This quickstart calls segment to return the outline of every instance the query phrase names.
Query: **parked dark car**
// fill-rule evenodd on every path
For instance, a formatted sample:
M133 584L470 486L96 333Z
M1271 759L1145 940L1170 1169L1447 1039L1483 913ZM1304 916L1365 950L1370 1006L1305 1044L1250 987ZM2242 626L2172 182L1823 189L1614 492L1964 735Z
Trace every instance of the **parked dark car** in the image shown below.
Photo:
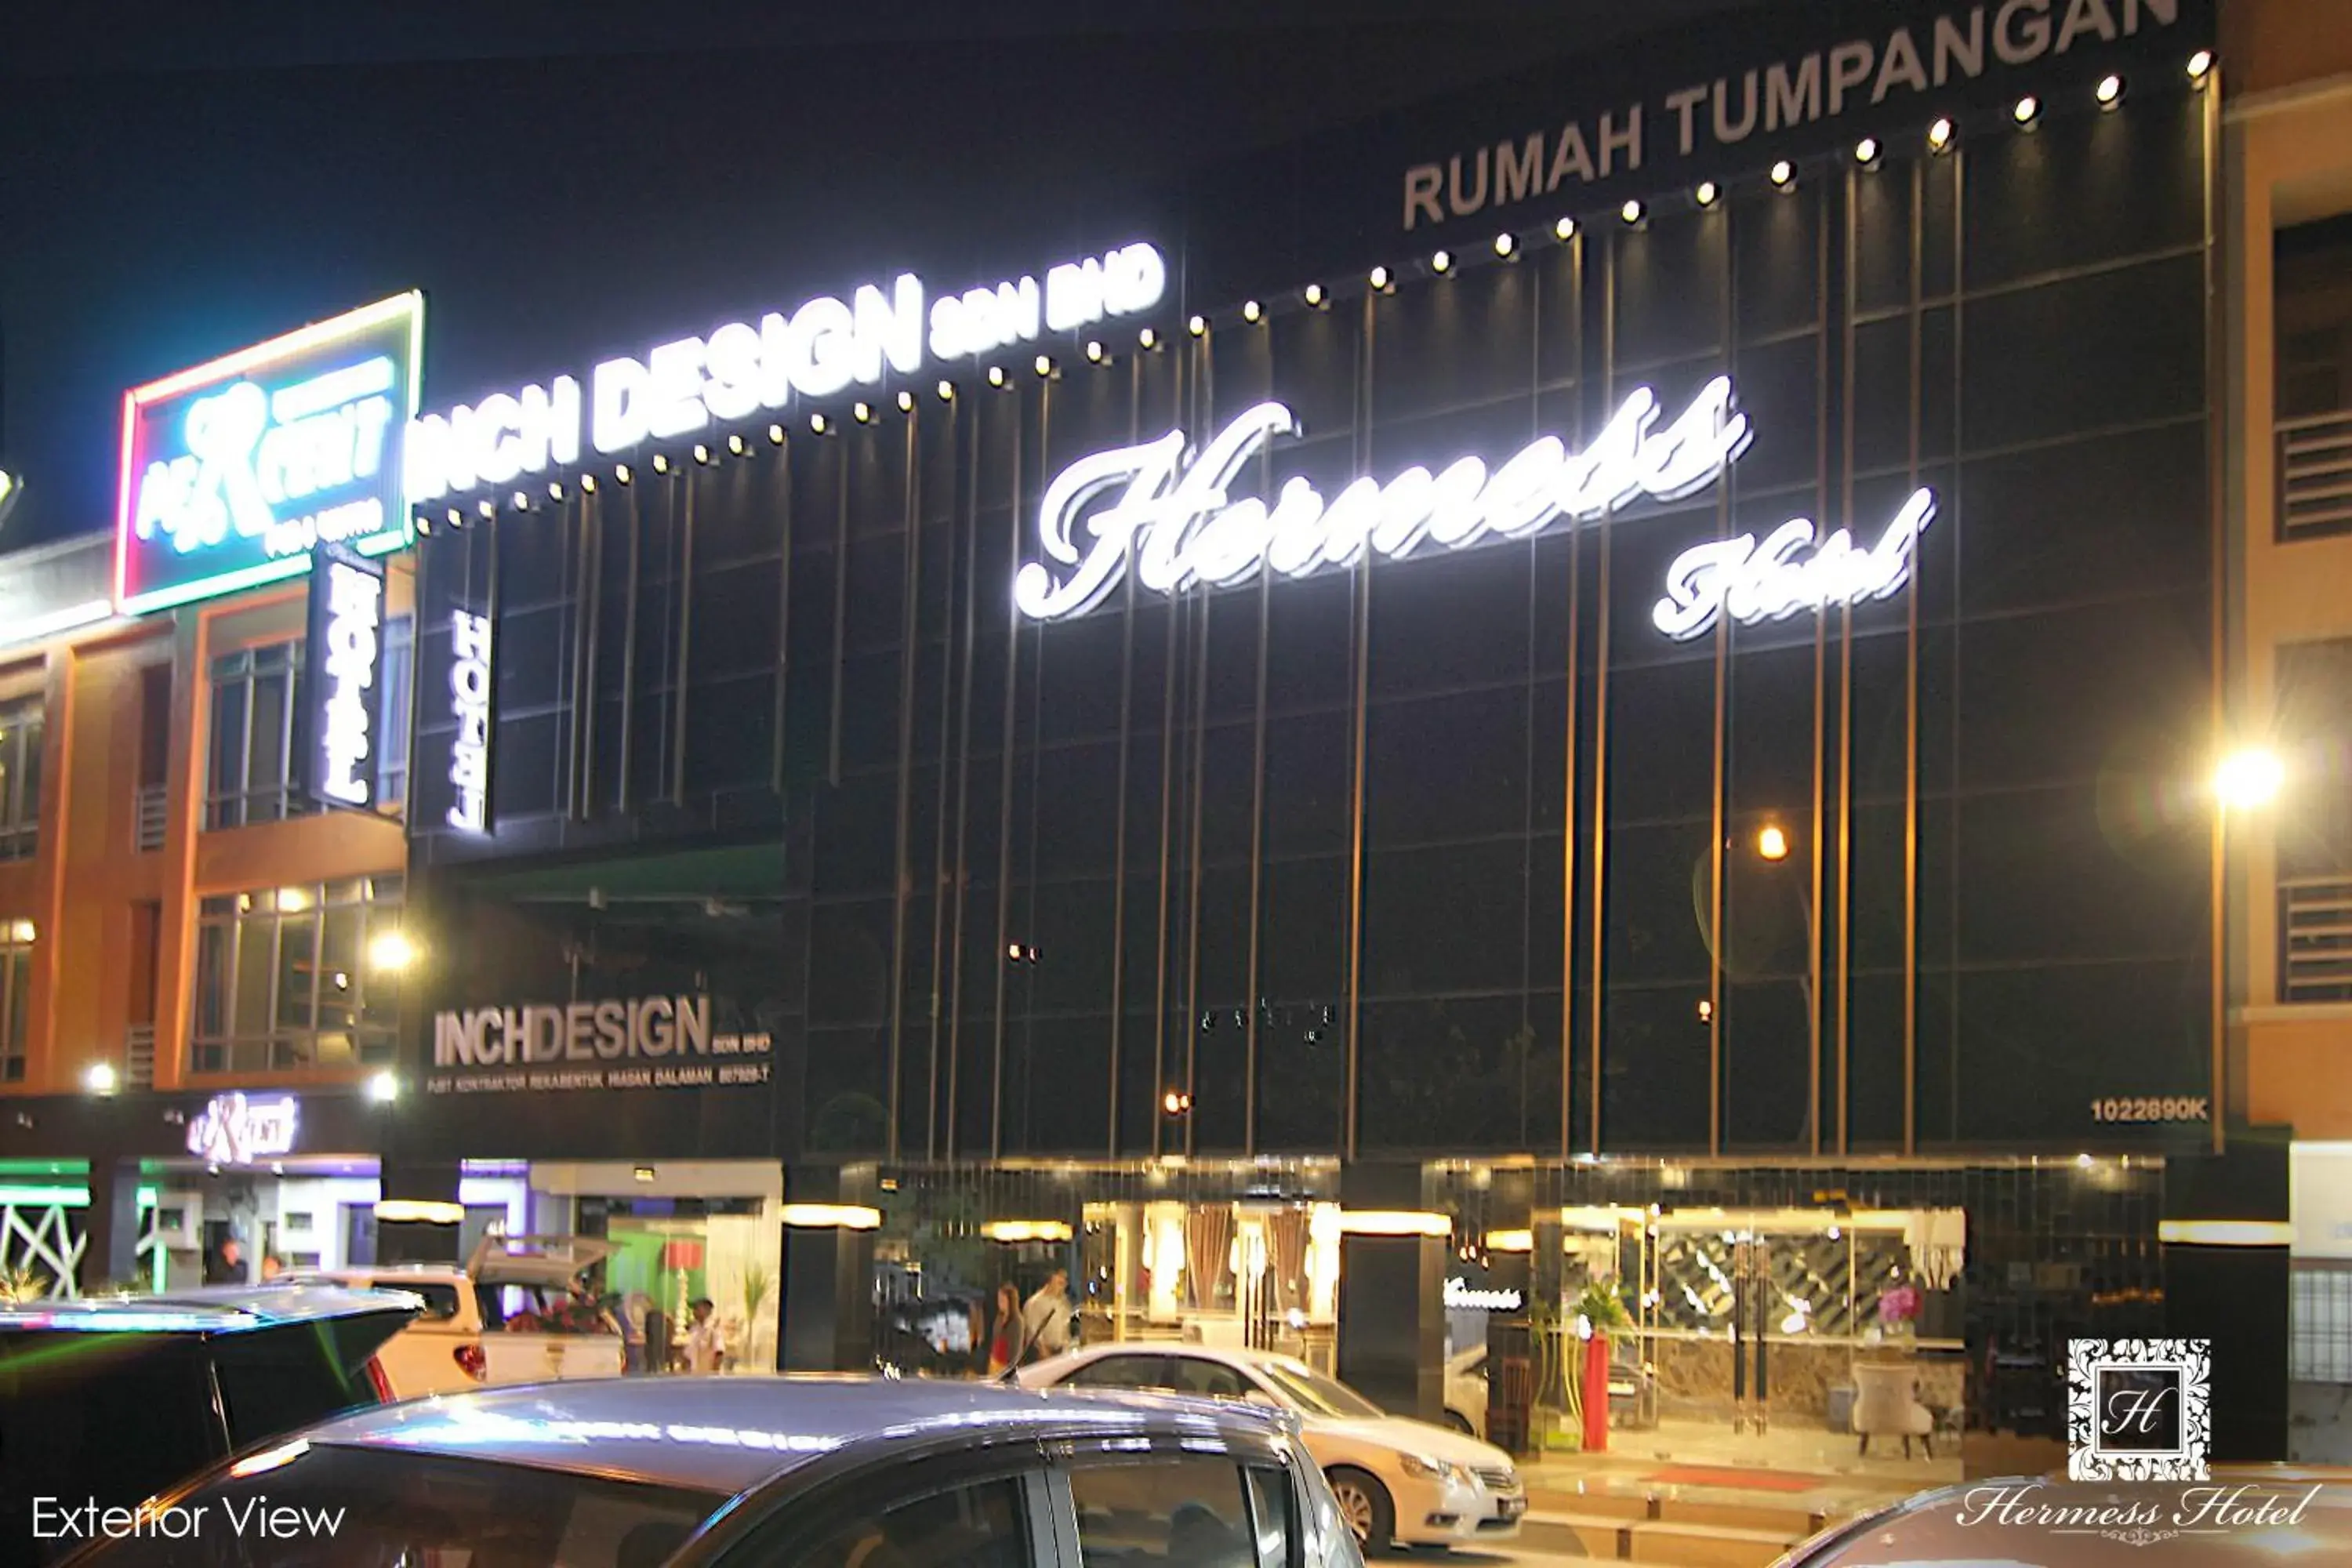
M199 1290L173 1296L60 1301L0 1309L0 1568L50 1562L73 1543L37 1526L36 1503L49 1499L46 1512L83 1505L131 1508L236 1452L353 1407L381 1404L384 1391L371 1371L375 1350L408 1323L420 1305L415 1298L381 1292L265 1287Z
M85 1548L73 1568L405 1568L433 1563L539 1568L1062 1568L1135 1563L1203 1568L1361 1568L1328 1484L1298 1442L1291 1417L1255 1406L1134 1394L1045 1394L1003 1384L872 1377L731 1377L586 1381L483 1390L356 1413L232 1462L159 1501L143 1533ZM256 1527L257 1503L282 1531Z

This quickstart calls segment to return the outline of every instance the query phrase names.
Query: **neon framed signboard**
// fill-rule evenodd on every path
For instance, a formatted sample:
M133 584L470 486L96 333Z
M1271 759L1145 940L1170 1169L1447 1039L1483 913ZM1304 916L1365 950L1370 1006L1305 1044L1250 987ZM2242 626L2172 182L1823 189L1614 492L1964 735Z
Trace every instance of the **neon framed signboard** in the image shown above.
M313 547L323 541L367 556L387 553L412 542L413 523L404 490L405 441L418 402L424 300L413 290L134 389L125 395L114 589L115 607L123 614L146 613L298 575L310 569Z

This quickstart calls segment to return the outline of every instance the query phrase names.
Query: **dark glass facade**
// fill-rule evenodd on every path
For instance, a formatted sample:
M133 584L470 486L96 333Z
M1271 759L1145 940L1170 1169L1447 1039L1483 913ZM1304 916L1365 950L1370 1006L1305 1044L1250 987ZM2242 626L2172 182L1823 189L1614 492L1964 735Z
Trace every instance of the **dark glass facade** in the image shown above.
M429 1060L433 1010L707 992L714 1027L772 1041L766 1081L575 1094L429 1096L415 1122L439 1154L634 1152L903 1161L1263 1153L1386 1157L1657 1152L1735 1157L2161 1148L2205 1129L2097 1121L2095 1100L2208 1092L2208 818L2195 791L2210 742L2214 576L2209 459L2207 104L2153 81L2117 113L2050 110L2031 132L1985 125L1931 155L1916 132L1867 166L1846 152L1799 161L1784 191L1752 169L1710 205L1659 192L1640 224L1591 211L1570 239L1530 222L1512 258L1469 247L1444 275L1393 243L1391 287L1299 276L1248 321L1238 299L1169 300L1149 350L1129 331L1050 342L1051 374L1008 353L1002 390L974 363L899 406L712 429L629 462L421 542L412 896L434 953L410 1048ZM1304 428L1251 462L1237 494L1507 457L1546 434L1580 450L1638 386L1672 416L1726 374L1755 438L1711 487L1524 538L1167 596L1129 581L1087 615L1040 626L1014 611L1013 573L1037 556L1041 489L1077 458L1180 428L1199 443L1261 399L1285 402ZM1673 640L1653 618L1672 563L1691 547L1808 518L1870 545L1918 487L1937 499L1907 584L1884 598ZM488 834L448 826L453 612L488 614L496 647Z

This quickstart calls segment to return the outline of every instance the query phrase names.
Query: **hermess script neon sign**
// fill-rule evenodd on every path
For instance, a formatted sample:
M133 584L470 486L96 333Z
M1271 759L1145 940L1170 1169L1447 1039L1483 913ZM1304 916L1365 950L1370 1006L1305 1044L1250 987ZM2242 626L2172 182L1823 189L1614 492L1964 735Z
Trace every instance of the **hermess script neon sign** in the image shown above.
M413 291L133 390L126 395L116 557L116 604L123 613L145 612L301 574L321 542L374 556L407 545L412 521L404 489L404 439L416 401L423 300Z
M1047 485L1039 507L1039 544L1045 559L1024 565L1014 578L1015 605L1036 620L1069 619L1098 605L1131 571L1140 587L1166 595L1239 582L1264 569L1289 577L1350 566L1372 553L1396 560L1427 546L1456 551L1489 539L1531 538L1559 523L1598 520L1638 500L1675 501L1705 490L1746 450L1753 432L1727 377L1716 377L1669 421L1649 388L1635 389L1586 448L1572 453L1559 437L1542 437L1497 466L1466 456L1435 471L1416 465L1384 481L1360 477L1328 499L1306 478L1286 479L1270 500L1230 493L1243 472L1276 437L1297 437L1302 426L1287 405L1269 401L1249 408L1198 449L1181 431L1079 459ZM1862 548L1843 528L1822 536L1811 519L1791 519L1768 535L1711 540L1683 552L1670 566L1652 619L1661 632L1680 641L1702 636L1724 618L1750 625L1890 595L1907 583L1917 538L1936 513L1931 490L1912 494L1874 543Z

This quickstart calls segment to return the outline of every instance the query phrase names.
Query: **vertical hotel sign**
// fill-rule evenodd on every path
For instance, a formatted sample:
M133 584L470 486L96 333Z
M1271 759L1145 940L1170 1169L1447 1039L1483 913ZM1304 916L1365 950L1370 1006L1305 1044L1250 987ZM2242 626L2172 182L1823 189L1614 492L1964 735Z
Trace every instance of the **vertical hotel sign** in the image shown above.
M375 806L382 718L381 684L385 581L384 564L338 544L320 542L314 548L303 670L305 786L311 798L325 806L364 809Z
M126 615L151 611L300 575L321 542L371 557L405 547L413 535L404 481L407 427L417 408L423 311L422 294L411 291L135 389L125 397L114 586L116 608Z

